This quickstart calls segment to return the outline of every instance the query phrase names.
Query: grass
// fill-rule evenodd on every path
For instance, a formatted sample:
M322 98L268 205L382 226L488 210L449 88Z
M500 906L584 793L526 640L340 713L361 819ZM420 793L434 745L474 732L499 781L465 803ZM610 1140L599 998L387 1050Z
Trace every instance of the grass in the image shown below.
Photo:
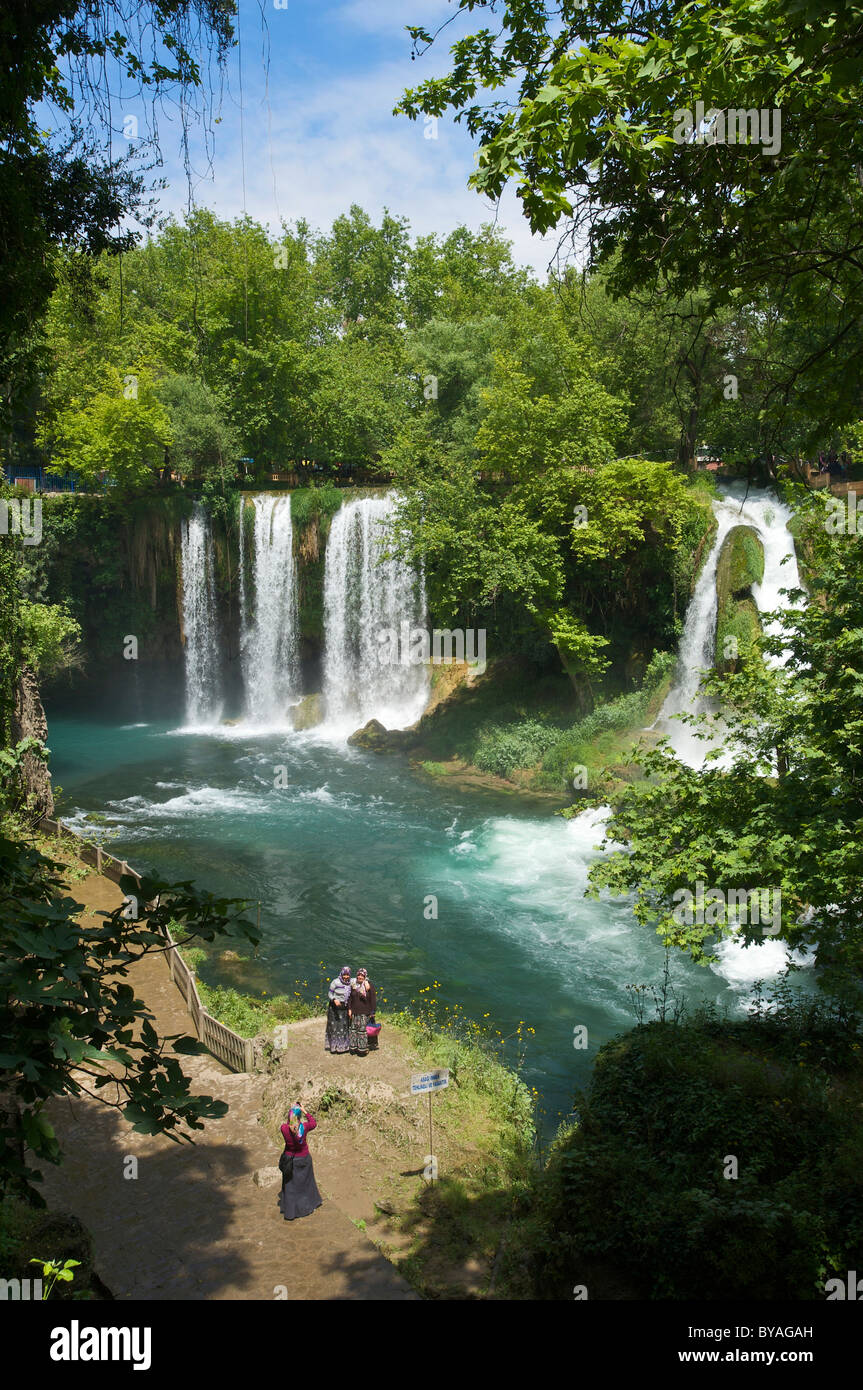
M471 1145L468 1154L448 1155L442 1142L434 1142L440 1165L438 1181L423 1184L397 1222L401 1235L410 1241L406 1252L396 1259L399 1271L422 1295L432 1298L465 1297L465 1287L475 1296L487 1295L496 1259L514 1213L525 1205L539 1175L534 1150L536 1098L515 1069L504 1062L504 1041L455 1008L441 1017L431 1000L413 1002L409 1007L387 1016L389 1035L398 1034L422 1057L424 1066L447 1067L451 1075L445 1105L435 1106L435 1132L449 1137L456 1146ZM519 1271L510 1269L496 1287L498 1296L518 1296ZM513 1042L520 1049L528 1032L522 1023Z
M320 1002L308 1002L297 993L293 996L283 995L268 996L264 993L257 997L228 986L208 984L197 975L198 968L209 960L208 953L202 948L183 944L184 932L177 923L171 922L171 931L180 948L180 953L188 967L196 972L196 984L201 1002L211 1016L244 1038L252 1038L262 1033L271 1032L280 1024L302 1020L319 1015L323 1011Z
M321 487L307 487L291 490L291 513L292 523L297 527L304 527L314 519L324 517L331 517L340 509L345 498L344 490L329 485Z
M514 770L534 766L558 741L560 730L534 719L526 719L511 725L488 725L481 731L473 756L473 764L481 770L503 778L509 778Z
M586 765L591 785L609 762L623 761L630 744L659 707L667 689L675 658L671 653L657 653L648 666L641 688L605 701L591 713L572 724L575 707L573 689L566 675L555 673L530 673L517 661L494 663L484 677L469 688L461 687L444 703L424 718L421 728L420 765L429 775L441 777L453 770L443 759L455 759L480 772L514 782L524 790L559 793L570 787L574 764Z
M673 653L656 653L648 666L642 688L600 705L559 737L543 758L542 765L543 783L548 786L569 785L575 768L586 768L588 786L594 789L604 769L615 762L624 761L630 745L658 709L670 683L675 661Z

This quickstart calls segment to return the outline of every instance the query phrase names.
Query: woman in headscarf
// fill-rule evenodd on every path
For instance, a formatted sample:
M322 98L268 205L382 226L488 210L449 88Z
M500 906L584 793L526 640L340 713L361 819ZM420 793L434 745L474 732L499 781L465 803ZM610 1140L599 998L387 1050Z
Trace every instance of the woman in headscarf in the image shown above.
M367 1028L375 1013L376 1003L376 994L375 987L368 978L368 971L364 968L360 968L352 985L350 1000L350 1015L349 1044L351 1053L365 1057L371 1047L377 1047L377 1035L368 1035Z
M285 1220L291 1220L308 1215L322 1205L322 1199L316 1184L307 1137L309 1132L316 1127L316 1120L297 1103L291 1107L287 1121L280 1128L285 1140L284 1154L292 1159L292 1170L290 1176L283 1172L282 1187L279 1202L279 1208Z
M329 999L325 1037L325 1049L333 1053L346 1053L349 1049L349 1009L351 994L351 968L345 964L338 975L330 984L328 994Z

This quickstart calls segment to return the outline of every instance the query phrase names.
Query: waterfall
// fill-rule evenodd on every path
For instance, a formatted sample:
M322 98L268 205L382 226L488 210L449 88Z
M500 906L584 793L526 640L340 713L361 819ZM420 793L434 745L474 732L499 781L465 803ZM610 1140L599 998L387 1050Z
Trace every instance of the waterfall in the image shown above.
M716 582L719 556L726 537L731 529L742 521L738 508L723 500L712 502L717 524L716 536L698 577L687 611L679 647L675 681L664 702L653 727L668 737L675 752L687 763L697 767L703 760L709 744L697 738L691 727L674 717L684 713L702 713L707 707L707 701L699 690L703 671L713 665L717 614Z
M418 719L427 702L428 674L424 666L401 662L381 664L381 634L386 630L402 635L425 621L424 579L401 560L383 557L396 500L394 494L347 502L333 518L326 549L324 590L325 653L323 682L327 723L336 730L350 732L374 716L388 727L404 727ZM402 640L401 654L404 659L406 643Z
M240 632L244 634L247 624L247 611L245 573L245 546L244 533L246 497L241 493L239 503L238 526L238 539L239 557L238 572Z
M717 531L712 547L699 575L687 612L679 649L676 678L653 727L668 737L675 752L693 767L701 764L711 743L697 738L690 727L672 716L687 712L702 713L709 707L709 702L700 692L702 672L714 663L717 614L716 578L720 551L729 531L738 525L748 525L756 531L764 549L764 575L761 583L753 588L753 597L761 613L789 606L789 601L778 591L800 586L793 539L788 528L791 511L772 494L757 494L743 501L743 492L738 485L729 489L725 496L713 502ZM781 624L765 624L765 631L774 634L781 629Z
M294 554L290 494L262 493L253 498L255 512L253 550L254 595L250 603L244 585L241 592L242 624L241 647L247 719L257 725L285 725L288 705L299 697L299 683L297 642L297 584Z
M209 517L199 502L190 518L182 523L181 534L183 623L185 640L186 719L189 726L208 726L217 722L222 712L218 633L216 617L212 539Z

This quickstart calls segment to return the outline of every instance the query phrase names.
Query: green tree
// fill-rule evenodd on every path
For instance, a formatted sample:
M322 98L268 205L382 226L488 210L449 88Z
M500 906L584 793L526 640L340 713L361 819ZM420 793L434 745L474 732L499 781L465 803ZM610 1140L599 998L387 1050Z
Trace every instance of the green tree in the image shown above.
M127 490L156 480L164 467L166 452L173 440L170 417L158 397L151 372L145 367L136 367L122 376L114 367L105 365L101 374L101 386L87 399L73 402L50 423L42 426L36 438L49 449L56 467L75 471L83 481L96 486L108 480Z
M476 234L462 225L444 237L433 235L419 237L408 252L404 284L405 319L409 327L418 328L432 319L461 323L487 315L503 313L513 300L524 295L532 281L531 273L513 263L511 244L494 224L484 224Z
M235 460L239 453L237 434L226 421L224 412L215 395L200 381L188 375L166 377L156 387L157 396L166 409L170 427L171 441L169 453L172 466L183 475L198 479L219 480L222 484L235 473Z
M174 1140L186 1139L208 1119L225 1115L228 1105L205 1095L195 1095L176 1055L200 1053L206 1050L194 1038L176 1035L160 1039L150 1023L145 1006L125 979L132 964L148 953L165 950L162 929L171 919L185 924L193 936L209 941L222 934L255 943L257 930L239 915L240 904L197 891L191 886L125 878L120 886L140 899L141 918L130 922L119 908L92 927L77 918L82 910L64 887L62 867L29 845L0 833L0 1022L4 1046L0 1058L0 1087L6 1099L0 1117L0 1181L4 1190L25 1194L39 1205L45 1204L34 1184L42 1177L34 1162L61 1162L62 1150L44 1111L51 1098L87 1094L122 1114L138 1133L161 1133Z
M104 252L119 253L134 244L135 233L122 227L129 213L148 214L144 204L147 157L153 155L154 139L139 141L142 160L105 156L110 118L109 72L156 99L179 94L192 108L210 58L222 61L233 37L231 0L160 0L159 4L144 3L131 11L116 0L9 0L0 29L0 61L4 77L0 113L0 205L3 209L2 261L4 293L0 322L0 377L6 385L3 401L8 405L31 373L35 333L55 283L56 252L62 247L79 249L87 260ZM44 106L53 108L55 135L45 133Z
M479 161L471 183L494 199L512 179L533 231L547 231L564 221L574 241L586 242L591 266L606 265L614 296L666 284L676 297L706 289L711 310L736 299L755 303L767 290L792 321L810 319L813 341L808 356L785 375L785 384L806 380L823 426L859 415L853 381L863 353L863 274L860 267L863 137L855 113L861 101L859 38L863 7L843 0L746 0L686 5L647 0L633 7L624 0L566 0L554 6L523 0L459 0L459 12L502 11L502 26L461 37L452 48L452 71L406 92L398 109L412 118L453 110L480 142ZM722 115L698 127L682 118L699 103ZM753 135L747 112L766 112L765 130ZM743 135L729 139L725 113L733 112ZM412 29L417 48L434 41L427 31ZM515 99L482 97L506 85ZM846 371L835 372L837 353Z
M401 298L407 263L409 241L406 219L393 217L385 208L380 227L375 227L366 213L355 203L349 213L334 219L330 235L317 240L315 247L315 276L339 323L353 325L370 323L397 324L402 318Z

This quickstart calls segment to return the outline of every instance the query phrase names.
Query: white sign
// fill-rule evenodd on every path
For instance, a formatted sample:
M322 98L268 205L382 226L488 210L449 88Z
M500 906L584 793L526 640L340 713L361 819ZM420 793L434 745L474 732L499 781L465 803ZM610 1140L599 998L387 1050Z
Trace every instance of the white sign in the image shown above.
M423 1073L412 1074L411 1081L411 1094L417 1094L428 1093L442 1089L449 1085L449 1069L440 1069Z

